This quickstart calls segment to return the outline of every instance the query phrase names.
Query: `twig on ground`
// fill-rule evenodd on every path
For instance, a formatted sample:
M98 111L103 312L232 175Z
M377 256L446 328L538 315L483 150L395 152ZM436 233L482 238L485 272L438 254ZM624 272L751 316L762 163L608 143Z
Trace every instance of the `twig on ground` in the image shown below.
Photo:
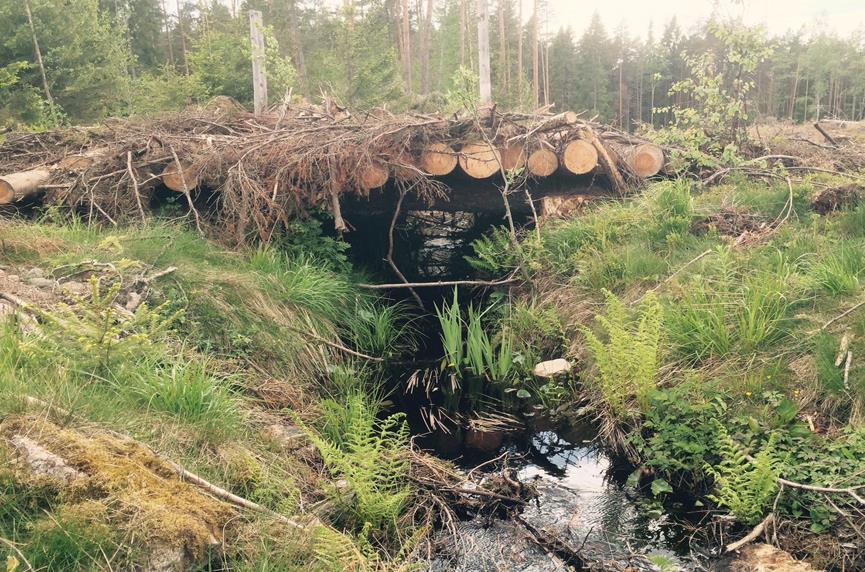
M774 519L774 514L770 513L765 519L754 527L751 532L741 539L735 542L728 544L725 548L725 552L729 553L738 550L744 546L757 539L763 533L765 529Z

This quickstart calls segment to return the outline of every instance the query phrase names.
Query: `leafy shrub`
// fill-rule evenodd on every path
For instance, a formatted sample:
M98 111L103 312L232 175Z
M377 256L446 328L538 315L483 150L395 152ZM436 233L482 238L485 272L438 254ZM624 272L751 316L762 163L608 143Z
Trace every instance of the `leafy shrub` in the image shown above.
M743 447L734 441L722 424L717 422L713 424L717 432L717 449L722 461L716 467L706 464L705 471L715 479L716 494L708 497L720 506L729 508L739 521L748 525L754 525L759 522L773 501L779 486L778 479L781 475L782 463L777 456L777 435L773 434L752 460Z
M324 233L322 220L327 220L331 215L323 211L314 211L309 218L292 218L282 230L277 231L271 239L271 246L276 250L284 253L291 258L303 256L311 257L324 266L336 272L345 273L352 269L347 254L350 246L347 242L337 237Z
M650 392L655 389L659 366L662 308L654 294L648 294L642 302L636 315L632 316L625 304L609 291L605 291L606 303L606 315L595 317L606 333L604 341L588 328L582 329L599 372L596 381L603 397L615 417L625 418L634 414L630 399L634 396L642 411L648 410Z
M711 420L724 418L727 411L727 405L720 395L714 394L696 383L687 382L675 387L652 392L643 427L651 433L646 439L637 438L640 452L647 465L655 469L658 475L668 481L683 487L691 487L703 480L704 466L716 457L716 442L715 427Z

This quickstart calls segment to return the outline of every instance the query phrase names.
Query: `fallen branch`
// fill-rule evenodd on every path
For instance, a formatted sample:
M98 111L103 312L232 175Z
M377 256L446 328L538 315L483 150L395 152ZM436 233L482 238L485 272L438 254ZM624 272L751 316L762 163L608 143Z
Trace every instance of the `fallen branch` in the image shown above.
M819 331L822 331L826 329L831 325L836 322L844 318L858 309L863 306L865 306L865 300L863 300L839 315L826 322L820 329Z
M518 279L511 277L505 279L492 281L478 280L460 280L448 281L403 283L383 284L358 284L358 286L365 289L375 290L408 288L425 288L436 287L459 286L486 286L493 287L518 282Z
M285 327L290 330L301 335L306 336L318 342L340 351L366 360L380 363L385 361L384 358L372 356L363 353L344 346L326 339L312 332L305 331L286 324Z
M741 539L735 542L728 544L725 548L725 553L733 552L738 550L761 536L768 525L774 521L774 514L770 513L765 519L753 528L751 532Z

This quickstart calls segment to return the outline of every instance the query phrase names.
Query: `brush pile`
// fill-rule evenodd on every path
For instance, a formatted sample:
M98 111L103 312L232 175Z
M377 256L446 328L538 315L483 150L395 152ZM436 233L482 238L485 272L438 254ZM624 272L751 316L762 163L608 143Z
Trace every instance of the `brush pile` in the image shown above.
M167 188L184 195L198 225L213 224L223 237L240 243L254 236L265 240L292 216L312 206L324 206L332 212L337 230L346 229L340 213L340 197L345 194L367 195L373 189L389 184L404 192L414 192L428 198L448 193L441 177L459 170L469 177L504 183L503 172L517 173L524 179L550 176L555 173L601 175L615 191L624 192L629 184L658 173L664 167L664 149L567 112L555 115L544 109L532 114L504 113L488 107L469 117L446 117L417 114L394 115L382 109L355 116L333 105L279 108L256 118L231 101L219 97L205 107L153 118L114 120L93 128L76 127L48 132L10 135L0 146L0 205L36 196L46 204L67 206L87 216L115 223L122 219L145 218L158 190ZM200 216L190 192L201 187L212 192L205 217Z

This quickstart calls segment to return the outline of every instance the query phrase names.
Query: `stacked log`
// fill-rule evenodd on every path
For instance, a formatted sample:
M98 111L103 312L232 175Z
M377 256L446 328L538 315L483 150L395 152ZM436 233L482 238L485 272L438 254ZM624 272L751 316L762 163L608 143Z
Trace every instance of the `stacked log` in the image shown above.
M549 149L542 147L532 152L528 159L527 164L528 170L530 174L536 177L547 177L553 174L559 168L559 162L556 153Z
M523 171L532 178L566 175L596 175L618 192L627 192L629 184L661 172L664 162L663 148L581 118L572 112L550 114L543 110L531 114L502 112L493 107L478 116L447 117L422 114L393 115L382 111L338 119L309 107L300 107L275 115L256 116L200 109L143 120L115 121L109 127L88 129L84 146L80 130L59 130L51 133L11 135L0 145L0 204L17 201L42 189L63 189L45 194L45 200L99 214L113 221L132 216L138 218L161 183L178 193L188 193L200 186L217 184L223 209L217 214L238 236L269 235L288 213L323 204L336 205L346 192L364 196L392 180L401 187L428 198L448 192L442 181L433 178L450 175L457 168L475 180L491 179L504 172Z
M472 178L479 179L485 179L490 177L499 171L502 165L499 151L493 146L486 142L472 142L463 146L460 152L459 159L459 163L463 171Z
M422 153L420 162L422 170L432 176L442 176L450 174L456 167L458 160L456 152L447 144L439 142L427 146Z
M571 173L577 175L583 175L591 172L597 167L598 161L598 153L594 146L590 143L582 139L578 139L568 143L565 147L563 152L562 163L566 170Z

